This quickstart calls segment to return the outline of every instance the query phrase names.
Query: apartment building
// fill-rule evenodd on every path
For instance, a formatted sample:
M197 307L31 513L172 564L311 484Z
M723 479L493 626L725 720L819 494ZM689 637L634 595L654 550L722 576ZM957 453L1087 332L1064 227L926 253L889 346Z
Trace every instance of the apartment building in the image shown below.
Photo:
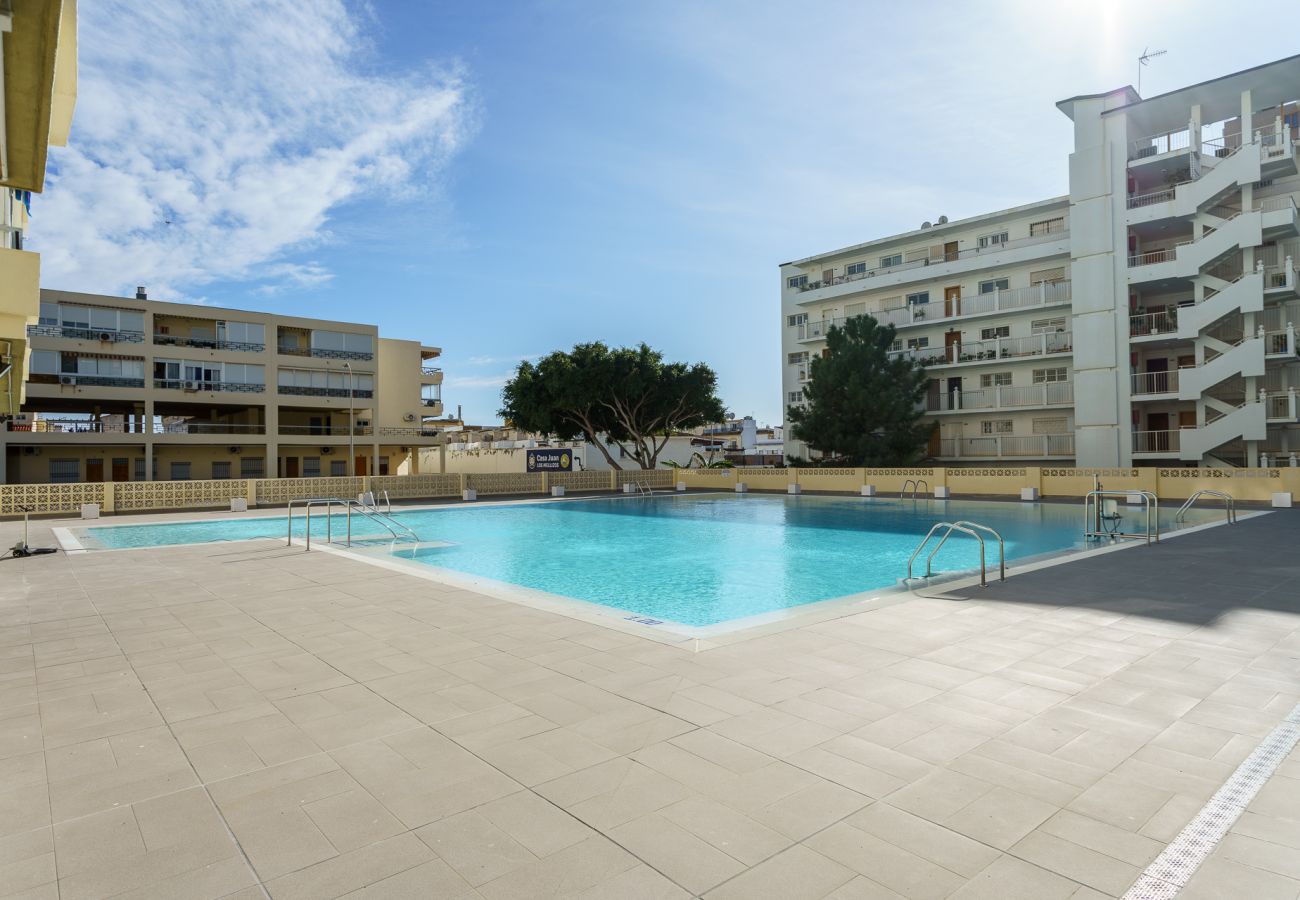
M149 300L142 287L133 299L50 290L41 290L38 322L27 328L30 356L22 413L0 424L0 483L216 479L238 477L304 477L355 474L406 474L419 472L419 448L436 443L440 432L433 419L442 413L440 348L379 336L376 326Z
M898 327L894 352L919 359L931 375L925 411L937 425L928 454L942 463L1076 463L1083 466L1287 464L1300 449L1297 264L1300 260L1299 178L1296 157L1300 128L1300 55L1144 100L1131 88L1071 98L1056 105L1074 124L1068 195L958 221L925 222L919 229L781 265L783 403L801 403L812 356L825 351L825 332L849 316L868 314ZM790 453L807 453L792 440Z
M0 117L0 417L16 413L23 402L28 351L26 328L38 317L40 255L23 248L28 224L31 195L43 189L48 147L67 145L77 88L77 33L75 0L10 0L0 6L0 58L3 74L0 84L3 113Z

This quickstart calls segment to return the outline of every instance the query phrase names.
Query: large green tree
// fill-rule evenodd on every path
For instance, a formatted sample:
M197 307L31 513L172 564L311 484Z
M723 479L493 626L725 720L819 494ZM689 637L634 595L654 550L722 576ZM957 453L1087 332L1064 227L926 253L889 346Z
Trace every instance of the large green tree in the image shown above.
M716 375L706 364L665 363L662 354L643 343L633 348L610 348L600 342L578 344L569 352L557 351L535 362L523 361L503 390L503 406L499 413L516 428L555 436L563 440L584 439L596 446L613 468L622 469L601 438L608 438L643 469L655 469L660 453L673 433L724 419L727 411L716 393Z
M832 327L827 335L827 354L810 359L810 382L802 389L806 403L791 405L786 413L794 436L827 457L858 466L906 466L920 459L933 426L921 421L928 380L924 368L911 357L888 355L896 336L893 325L882 325L868 315L847 319L842 327Z

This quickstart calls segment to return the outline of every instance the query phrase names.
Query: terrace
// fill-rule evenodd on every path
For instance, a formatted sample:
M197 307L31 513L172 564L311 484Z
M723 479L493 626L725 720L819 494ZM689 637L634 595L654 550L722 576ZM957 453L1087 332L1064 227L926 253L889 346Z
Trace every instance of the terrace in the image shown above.
M260 542L9 560L0 591L6 658L0 787L7 804L0 871L5 887L75 896L343 896L537 897L539 889L598 897L817 898L968 895L1067 898L1123 895L1203 808L1253 751L1296 716L1300 613L1295 591L1300 515L1285 511L1142 548L1095 555L981 589L959 586L698 650L656 641L632 624L611 628L342 557ZM1249 807L1185 887L1183 897L1294 896L1300 887L1292 869L1264 862L1300 852L1294 805L1300 769L1284 743L1280 768L1231 808ZM33 525L32 543L52 546L52 522ZM0 544L19 538L21 523L0 521Z

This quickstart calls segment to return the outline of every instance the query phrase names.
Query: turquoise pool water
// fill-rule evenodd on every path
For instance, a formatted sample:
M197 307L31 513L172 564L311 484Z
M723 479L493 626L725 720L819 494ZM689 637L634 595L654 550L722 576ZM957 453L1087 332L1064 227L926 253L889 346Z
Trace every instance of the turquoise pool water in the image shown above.
M707 494L620 498L399 511L396 515L425 541L440 544L413 550L400 544L386 551L414 562L624 610L645 618L702 626L896 585L920 539L935 522L966 519L989 525L1004 535L1008 562L1081 547L1082 511L1079 504L1029 504L811 496ZM285 537L284 517L87 528L84 535L88 547L125 548ZM936 569L949 574L978 567L976 541L957 535L950 540L936 559ZM1185 525L1200 524L1222 514L1208 509L1192 511ZM1125 508L1127 531L1140 529L1140 507ZM354 517L354 536L379 537L375 528ZM1162 511L1162 530L1174 530L1173 509ZM313 540L324 539L324 523L314 516ZM341 538L343 524L336 516L334 535ZM989 566L996 566L996 549L989 547ZM303 522L296 518L296 533L303 534ZM390 546L382 540L374 552Z

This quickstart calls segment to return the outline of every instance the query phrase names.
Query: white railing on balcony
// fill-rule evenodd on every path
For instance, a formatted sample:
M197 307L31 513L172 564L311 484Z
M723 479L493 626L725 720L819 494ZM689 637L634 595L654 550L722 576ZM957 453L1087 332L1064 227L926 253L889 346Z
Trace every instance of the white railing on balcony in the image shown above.
M1072 382L1053 382L1018 386L998 386L967 391L954 391L928 396L926 409L933 412L996 409L1008 409L1043 406L1070 405L1073 401Z
M941 440L938 455L943 458L959 459L1028 458L1071 457L1074 453L1074 434L1062 434L1026 435L1022 436L1010 435L985 436L969 438L950 438Z
M1013 338L1009 337L955 344L943 347L891 351L891 356L911 356L926 365L953 364L1030 357L1072 352L1072 333L1067 331Z
M1132 432L1133 453L1155 453L1162 454L1177 453L1180 448L1180 432L1176 430L1162 430L1158 431L1136 431Z
M1072 294L1071 280L1066 279L1053 282L1042 282L1031 286L1006 290L996 290L948 301L889 308L866 313L881 323L898 327L921 323L952 320L995 312L1028 309L1070 301ZM803 323L798 326L797 339L811 340L824 338L831 327L842 327L849 317L837 317Z
M1242 147L1241 135L1239 133L1201 140L1201 154L1209 156L1223 158L1231 155Z
M1165 371L1159 372L1135 373L1131 375L1131 392L1132 396L1155 395L1177 393L1178 389L1178 371Z
M1129 267L1136 267L1172 261L1176 258L1176 248L1165 248L1145 252L1129 256L1128 261Z
M1289 323L1285 328L1272 331L1266 331L1261 327L1258 334L1264 339L1265 354L1271 356L1278 356L1293 357L1297 356L1297 346L1295 326Z
M1260 401L1265 404L1266 418L1271 421L1278 422L1297 422L1300 410L1297 405L1297 392L1295 388L1290 388L1281 392L1270 392L1260 391L1259 396Z
M1129 329L1130 337L1141 337L1173 333L1177 331L1177 307L1170 307L1165 310L1149 313L1133 315L1129 316Z
M1185 128L1178 131L1165 133L1139 138L1130 142L1128 159L1132 160L1161 155L1179 150L1187 149L1190 145L1190 130Z
M982 258L1008 250L1045 243L1069 232L1066 223L1054 223L1035 235L981 247L970 247L956 251L939 251L921 258L908 260L892 266L882 266L851 274L838 275L826 280L810 280L798 286L797 291L805 292L879 276L975 257Z
M1140 194L1132 194L1128 196L1127 205L1129 209L1140 208L1160 203L1171 201L1175 198L1177 184Z

